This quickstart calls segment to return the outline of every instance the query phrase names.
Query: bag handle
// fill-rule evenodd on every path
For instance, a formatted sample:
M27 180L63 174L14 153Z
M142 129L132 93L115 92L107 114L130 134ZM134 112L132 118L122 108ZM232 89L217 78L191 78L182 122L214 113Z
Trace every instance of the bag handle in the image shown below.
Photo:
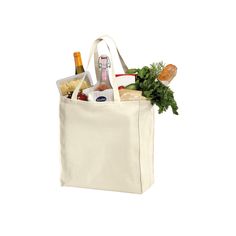
M97 46L101 41L105 41L106 45L107 43L107 40L106 42L105 37L109 37L113 42L115 45L116 46L115 42L114 41L111 37L107 36L102 36L100 37L94 41L90 50L90 52L87 66L83 77L80 82L75 89L72 95L71 100L77 100L77 95L80 90L81 85L85 78L89 67L92 55L94 54L95 55L93 56L98 58ZM115 73L113 60L111 51L110 50L108 45L107 45L108 49L110 52L110 59L111 65L112 77L110 80L114 93L114 101L120 101L120 98L118 88L115 81ZM119 52L117 47L116 48L123 68L125 72L128 68L125 63ZM96 69L97 60L95 66L95 71Z
M109 45L106 39L110 39L114 45L116 50L121 64L124 72L125 74L128 70L128 68L121 55L118 49L117 45L112 37L111 37L107 35L103 35L103 36L98 37L107 44L106 45L110 53L111 53L109 46ZM97 79L99 75L99 69L97 65L96 67L98 60L99 57L98 54L97 45L94 53L94 62L96 73Z
M97 46L103 39L99 38L95 40L91 47L88 61L86 69L84 73L83 77L80 82L75 89L72 95L71 100L77 100L77 94L79 93L81 85L85 78L88 71L88 68L90 64L91 59L95 51ZM110 81L111 85L113 89L114 97L114 101L120 101L120 98L118 88L115 82L114 77L115 79L115 74L113 61L112 56L110 56L111 68L112 75Z

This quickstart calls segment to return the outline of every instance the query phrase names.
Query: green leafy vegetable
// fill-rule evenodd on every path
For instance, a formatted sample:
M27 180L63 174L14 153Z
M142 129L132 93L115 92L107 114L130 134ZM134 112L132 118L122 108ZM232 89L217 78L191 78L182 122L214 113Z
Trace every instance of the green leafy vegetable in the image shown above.
M178 111L177 113L178 108L177 104L174 98L174 94L172 90L157 79L158 75L160 74L163 69L165 65L164 66L163 62L158 62L160 63L154 63L149 66L151 67L145 66L140 69L129 69L127 73L130 74L136 74L136 82L135 82L137 89L142 91L142 95L146 97L150 101L152 105L156 104L159 108L159 113L161 113L165 111L169 108L169 105L171 107L174 114L178 115Z

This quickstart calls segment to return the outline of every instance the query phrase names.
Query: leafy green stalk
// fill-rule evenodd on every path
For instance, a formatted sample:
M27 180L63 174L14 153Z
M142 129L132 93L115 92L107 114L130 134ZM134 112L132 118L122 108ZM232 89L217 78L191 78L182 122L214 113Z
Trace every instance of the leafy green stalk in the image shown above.
M160 63L154 63L149 66L151 67L145 66L140 69L129 69L127 73L132 74L136 74L136 83L138 90L142 90L142 95L146 97L150 101L152 105L156 104L159 108L158 112L161 113L165 111L170 107L172 108L172 112L177 115L178 115L178 111L177 113L178 108L177 104L174 98L174 94L172 90L157 79L158 75L160 74L163 69L165 65L164 66L163 62L158 62Z

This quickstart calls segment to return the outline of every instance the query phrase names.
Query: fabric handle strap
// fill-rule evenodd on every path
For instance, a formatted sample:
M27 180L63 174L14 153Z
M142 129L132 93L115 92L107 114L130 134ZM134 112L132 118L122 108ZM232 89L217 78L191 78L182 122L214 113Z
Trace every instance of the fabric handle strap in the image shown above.
M110 47L109 49L109 44L106 39L108 38L109 39L112 41L115 47L121 64L124 72L125 74L128 70L128 68L121 55L115 42L111 37L107 35L104 35L99 37L99 38L106 43L106 47L107 46L110 53L111 55ZM98 60L99 56L98 53L97 46L96 46L94 54L94 62L96 74L96 75L98 79L99 73L99 69L97 65L98 64Z
M90 52L88 62L86 69L86 70L83 77L80 82L75 89L72 95L71 100L77 100L77 95L80 90L80 88L86 76L91 59L93 55L94 53L95 55L95 50L97 53L97 46L100 42L104 40L103 38L99 38L95 40L90 50ZM114 94L114 101L120 101L120 98L118 88L115 81L115 72L114 67L112 54L110 53L111 54L110 56L111 68L112 76L110 80L110 82L112 86ZM108 48L109 50L109 47Z

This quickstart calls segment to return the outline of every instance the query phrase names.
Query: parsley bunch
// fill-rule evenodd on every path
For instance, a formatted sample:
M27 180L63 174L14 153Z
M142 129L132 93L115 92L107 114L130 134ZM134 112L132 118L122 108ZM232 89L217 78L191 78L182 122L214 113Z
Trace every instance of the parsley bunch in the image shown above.
M156 104L159 108L158 112L161 113L169 108L169 106L171 107L174 114L178 115L178 111L177 113L178 108L177 104L174 98L173 91L167 86L166 86L161 82L157 79L158 76L163 69L164 67L163 61L158 63L154 63L149 66L151 67L145 66L140 69L129 69L127 73L132 74L136 74L136 82L135 82L137 89L142 91L142 95L146 97L150 101L152 105Z

